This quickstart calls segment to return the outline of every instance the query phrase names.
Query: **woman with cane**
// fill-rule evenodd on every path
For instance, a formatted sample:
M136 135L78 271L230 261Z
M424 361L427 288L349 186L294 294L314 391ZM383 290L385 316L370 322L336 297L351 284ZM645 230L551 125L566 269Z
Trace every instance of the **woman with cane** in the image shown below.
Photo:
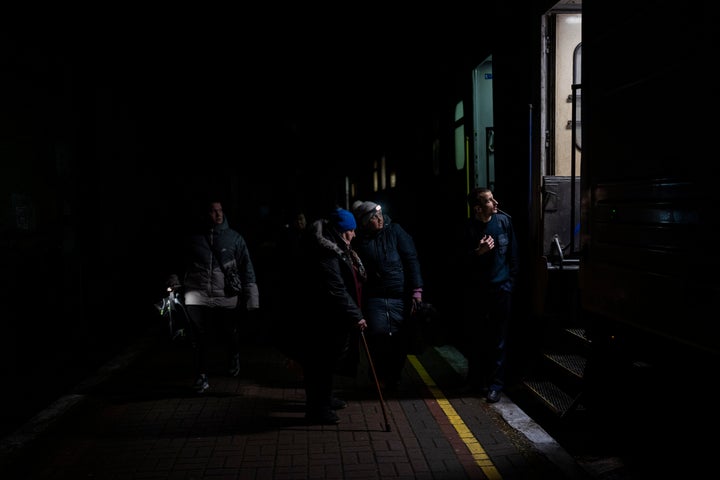
M334 374L356 376L359 357L359 334L367 325L359 305L365 270L359 258L349 245L355 234L356 223L352 213L338 207L326 219L315 220L308 228L308 234L304 236L305 265L303 269L307 276L298 288L303 288L306 295L315 301L308 304L308 317L312 319L311 325L297 325L288 331L304 348L298 354L298 360L303 368L306 396L306 418L310 423L327 424L337 424L340 420L335 410L346 407L345 402L332 396Z

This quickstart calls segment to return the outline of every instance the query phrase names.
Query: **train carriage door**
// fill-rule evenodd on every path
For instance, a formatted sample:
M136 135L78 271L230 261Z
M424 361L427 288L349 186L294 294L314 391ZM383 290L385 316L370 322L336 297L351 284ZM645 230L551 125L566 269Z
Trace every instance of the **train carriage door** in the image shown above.
M579 245L581 141L580 117L581 111L581 83L582 17L581 2L576 0L562 0L543 16L542 34L544 42L541 77L541 103L540 128L543 140L540 155L542 206L543 249L542 254L554 262L579 255Z
M473 186L494 188L495 179L494 156L494 142L493 89L492 56L488 56L484 61L473 70L472 74L473 90L473 150L474 154L473 161Z

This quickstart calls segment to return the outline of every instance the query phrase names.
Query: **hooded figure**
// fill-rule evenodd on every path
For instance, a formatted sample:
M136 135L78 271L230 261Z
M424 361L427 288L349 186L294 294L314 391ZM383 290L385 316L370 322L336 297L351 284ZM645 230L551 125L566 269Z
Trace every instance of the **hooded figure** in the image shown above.
M240 372L239 318L243 310L255 310L259 308L259 295L254 268L246 241L241 234L230 227L220 201L209 201L204 223L186 240L184 251L185 260L181 276L172 274L168 283L181 284L184 292L185 311L189 319L196 356L197 379L194 385L196 392L202 393L209 389L207 360L211 333L215 333L227 342L230 375L237 376ZM226 273L231 269L237 270L239 282L239 293L230 293L226 287Z

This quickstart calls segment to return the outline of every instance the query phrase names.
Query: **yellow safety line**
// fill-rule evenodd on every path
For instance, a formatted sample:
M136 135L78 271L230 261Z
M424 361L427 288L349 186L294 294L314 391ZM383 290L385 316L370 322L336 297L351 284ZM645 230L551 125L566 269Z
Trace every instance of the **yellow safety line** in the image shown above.
M415 355L408 355L407 357L423 381L429 389L437 401L439 405L467 447L476 463L490 480L501 480L502 477L481 445L466 425L439 388L420 362Z

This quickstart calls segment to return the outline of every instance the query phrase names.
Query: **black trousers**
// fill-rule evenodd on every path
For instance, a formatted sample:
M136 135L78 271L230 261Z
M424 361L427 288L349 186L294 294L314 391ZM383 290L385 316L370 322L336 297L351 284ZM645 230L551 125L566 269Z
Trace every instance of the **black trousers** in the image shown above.
M367 336L368 346L379 382L383 383L386 387L393 387L399 384L409 348L408 335L404 329L392 334L386 333L378 333Z
M466 294L464 322L464 352L468 362L467 383L473 386L500 391L504 388L507 362L507 347L508 335L512 312L512 293L499 288L478 288L468 290Z
M208 373L207 357L211 342L217 341L225 344L229 359L240 352L239 337L239 311L235 308L210 307L198 305L189 305L185 307L190 323L194 349L195 347L197 373Z
M335 374L349 375L353 365L358 361L353 351L348 351L348 342L354 337L351 332L336 331L332 332L326 330L312 334L312 339L305 339L305 351L301 362L303 367L306 397L306 411L311 414L321 413L330 409Z

